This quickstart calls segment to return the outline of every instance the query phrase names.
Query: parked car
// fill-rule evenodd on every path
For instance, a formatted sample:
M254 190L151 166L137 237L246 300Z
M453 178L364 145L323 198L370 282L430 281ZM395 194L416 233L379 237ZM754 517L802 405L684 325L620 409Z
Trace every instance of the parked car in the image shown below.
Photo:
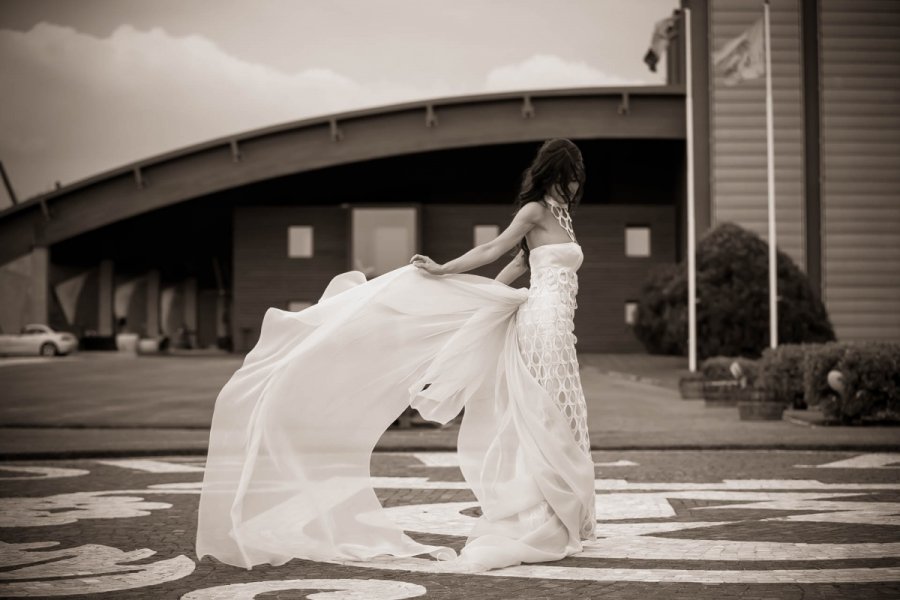
M23 327L19 334L0 334L0 355L31 355L52 356L69 353L78 349L78 342L75 336L66 332L58 332L46 325L40 324L30 324Z

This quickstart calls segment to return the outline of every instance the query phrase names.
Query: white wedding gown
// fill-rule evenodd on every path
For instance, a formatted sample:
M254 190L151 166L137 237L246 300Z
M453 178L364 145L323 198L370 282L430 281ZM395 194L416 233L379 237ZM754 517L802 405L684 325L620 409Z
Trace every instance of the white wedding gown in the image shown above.
M270 307L264 317L259 341L217 396L199 510L196 552L246 569L261 563L282 564L293 558L316 560L365 560L384 555L406 557L427 553L441 560L455 560L471 571L559 559L582 550L582 540L595 540L594 475L573 331L578 269L584 259L565 207L552 203L554 214L573 241L539 246L530 252L531 287L516 289L489 278L468 274L435 276L408 265L367 281L360 271L336 275L317 304L295 313ZM428 419L448 423L466 406L457 444L461 470L483 510L459 558L452 548L417 543L387 517L372 487L369 465L374 445L385 431L409 404Z

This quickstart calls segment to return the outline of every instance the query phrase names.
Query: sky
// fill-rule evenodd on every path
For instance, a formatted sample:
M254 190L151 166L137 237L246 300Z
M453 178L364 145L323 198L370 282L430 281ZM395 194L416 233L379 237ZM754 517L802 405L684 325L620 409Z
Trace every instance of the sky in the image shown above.
M676 0L9 0L0 0L0 159L20 201L52 189L57 181L64 185L131 162L207 140L270 125L342 111L430 98L502 91L609 85L659 85L664 83L665 61L652 73L643 61L655 22L667 17L680 3ZM12 203L4 191L0 191L0 210Z

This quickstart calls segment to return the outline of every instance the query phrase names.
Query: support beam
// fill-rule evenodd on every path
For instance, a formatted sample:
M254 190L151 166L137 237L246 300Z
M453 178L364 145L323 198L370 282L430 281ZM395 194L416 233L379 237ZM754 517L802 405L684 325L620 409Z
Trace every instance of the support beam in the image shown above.
M523 118L535 118L535 110L530 96L526 95L523 99L523 103L521 109Z
M33 249L31 254L30 301L28 308L28 319L30 323L38 323L47 324L49 320L49 249L44 246L38 246Z
M822 225L821 186L820 117L818 25L818 0L802 0L801 9L801 20L803 80L804 166L805 186L804 227L806 272L815 295L821 298L823 293L822 258Z
M426 116L425 121L426 127L430 127L429 128L437 126L438 122L434 109L433 105L429 104L426 107Z
M184 283L184 308L183 321L187 329L191 347L197 348L198 302L197 277L188 277Z
M105 259L100 262L98 277L98 334L101 336L111 336L115 334L114 296L115 291L114 276L114 262L110 259Z
M698 238L711 227L712 204L711 187L710 103L711 99L710 80L709 16L710 4L709 0L681 0L681 6L691 8L691 40L693 45L691 54L694 145L694 181L696 234ZM683 41L686 36L680 36Z
M16 196L13 188L3 165L2 161L0 161L0 177L2 177L5 188L8 196L13 205L18 204L18 200Z
M343 136L342 132L339 127L336 119L331 119L329 122L331 139L334 143L342 140Z
M146 328L146 337L153 338L160 336L160 273L158 269L153 269L148 272L146 289L147 299L146 305L147 309Z

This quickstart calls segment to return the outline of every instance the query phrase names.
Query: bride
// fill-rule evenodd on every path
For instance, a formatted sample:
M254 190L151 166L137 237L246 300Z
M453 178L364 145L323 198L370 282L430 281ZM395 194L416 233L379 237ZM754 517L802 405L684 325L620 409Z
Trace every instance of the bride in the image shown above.
M573 331L579 268L584 258L572 226L570 209L579 203L585 176L581 153L568 139L546 141L525 173L512 222L498 237L442 265L417 253L407 265L367 281L359 270L335 275L318 303L296 313L269 307L264 317L258 342L218 395L211 427L209 449L200 499L196 548L199 559L209 554L226 563L247 568L266 563L278 566L294 558L324 561L368 560L387 555L404 558L424 554L477 571L559 559L582 550L582 541L595 539L594 472ZM458 437L459 465L482 510L459 557L452 548L418 543L387 517L375 493L368 469L372 452L383 431L410 405L432 421L447 423L466 407ZM466 273L519 248L517 254L495 280ZM530 288L513 288L508 285L530 268Z

